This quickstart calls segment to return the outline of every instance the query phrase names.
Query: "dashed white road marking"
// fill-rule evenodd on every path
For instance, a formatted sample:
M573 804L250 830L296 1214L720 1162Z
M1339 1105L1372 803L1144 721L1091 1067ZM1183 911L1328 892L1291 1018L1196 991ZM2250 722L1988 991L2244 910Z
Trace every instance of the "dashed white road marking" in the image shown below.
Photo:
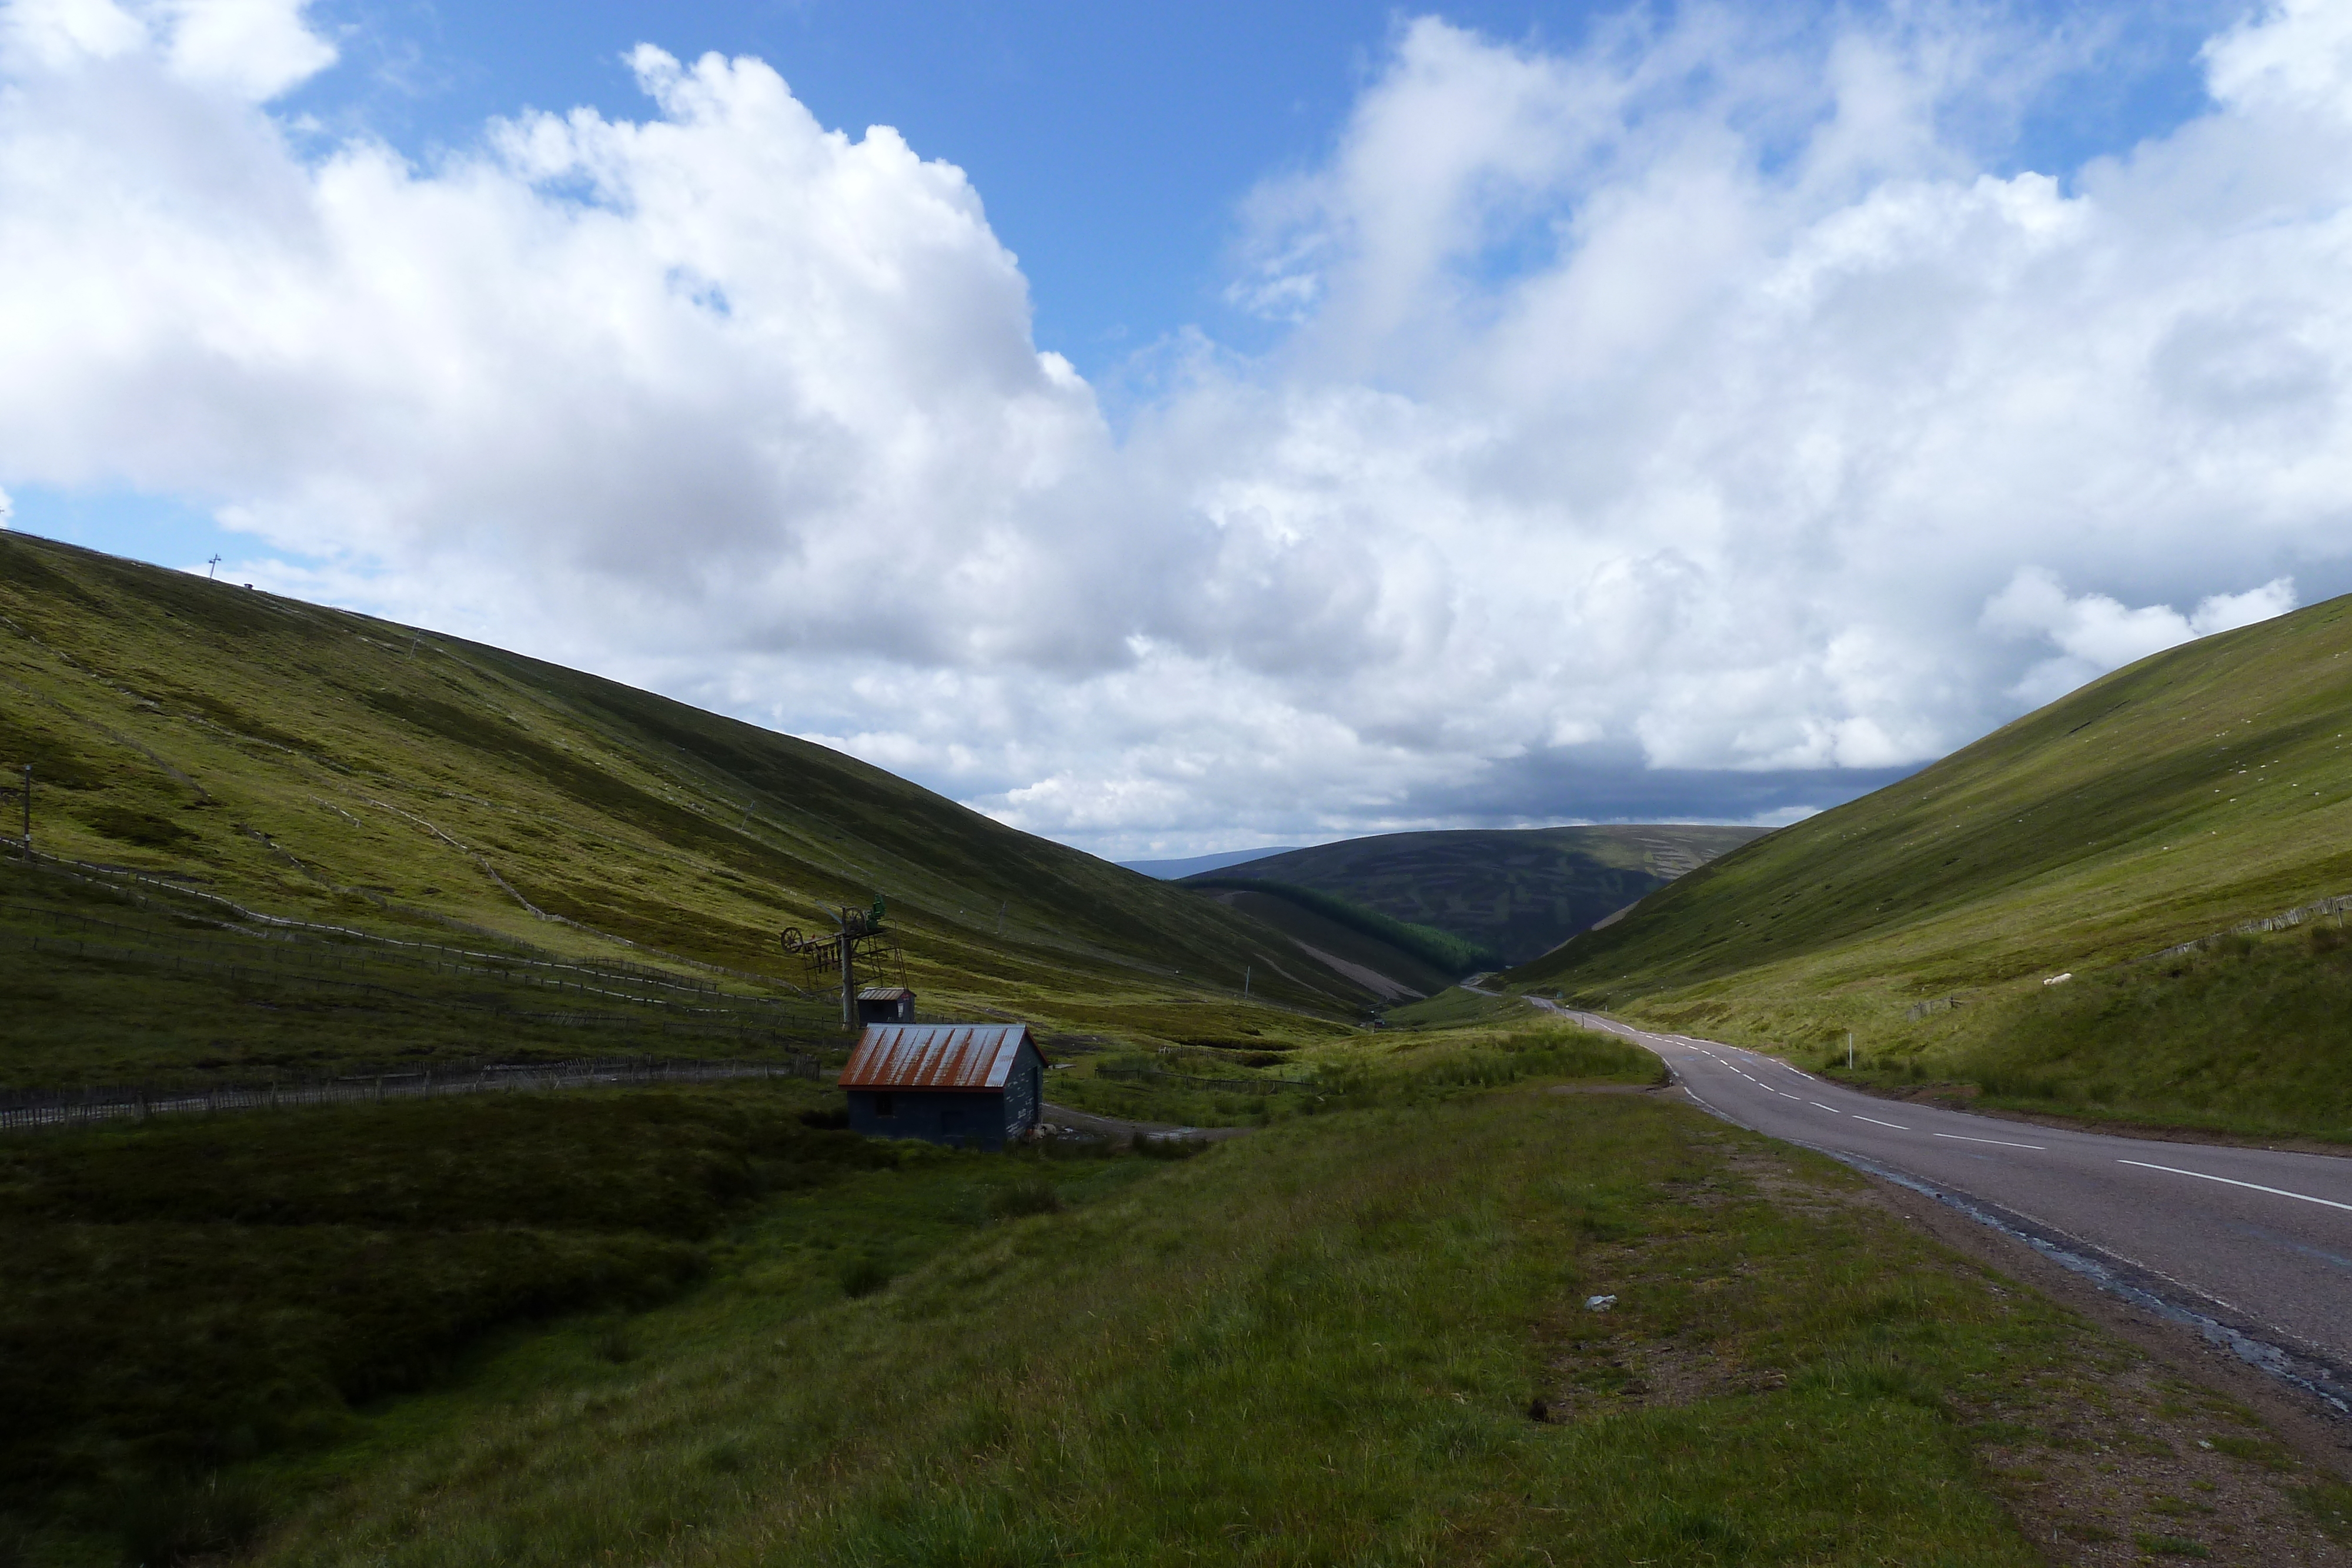
M1809 1103L1830 1112L1833 1114L1843 1114L1833 1108L1818 1102L1809 1102Z
M1903 1124L1886 1123L1878 1119L1853 1113L1856 1119L1896 1130L1912 1130Z
M2352 1211L2352 1205L2257 1184L2179 1168L2130 1160L2118 1160L2119 1164L2202 1179L2316 1204L2342 1210Z
M2001 1140L1997 1140L1941 1133L1935 1133L1931 1136L1957 1141L1964 1141L2046 1152L2046 1146L2027 1145Z

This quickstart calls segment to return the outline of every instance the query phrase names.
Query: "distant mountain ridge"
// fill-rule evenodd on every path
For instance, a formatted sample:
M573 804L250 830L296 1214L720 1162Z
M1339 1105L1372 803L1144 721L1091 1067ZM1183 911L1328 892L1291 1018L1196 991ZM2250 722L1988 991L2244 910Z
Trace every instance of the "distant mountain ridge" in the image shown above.
M1496 952L1506 963L1524 964L1685 873L1761 835L1761 829L1685 824L1614 824L1524 830L1455 830L1380 835L1266 855L1213 869L1191 880L1247 878L1286 883L1337 895L1398 920L1435 928Z
M1223 852L1185 858L1114 862L1127 869L1158 880L1176 880L1217 870L1269 856L1292 852L1294 846L1274 846L1265 848Z

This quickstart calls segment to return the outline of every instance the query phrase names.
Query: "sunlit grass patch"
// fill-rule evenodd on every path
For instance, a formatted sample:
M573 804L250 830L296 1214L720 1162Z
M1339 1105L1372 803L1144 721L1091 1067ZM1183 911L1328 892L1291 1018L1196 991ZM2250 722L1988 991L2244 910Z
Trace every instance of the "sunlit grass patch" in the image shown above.
M1517 996L1492 996L1454 987L1423 1000L1391 1008L1384 1015L1388 1026L1402 1029L1447 1029L1473 1025L1492 1025L1525 1020L1532 1010L1530 1003Z

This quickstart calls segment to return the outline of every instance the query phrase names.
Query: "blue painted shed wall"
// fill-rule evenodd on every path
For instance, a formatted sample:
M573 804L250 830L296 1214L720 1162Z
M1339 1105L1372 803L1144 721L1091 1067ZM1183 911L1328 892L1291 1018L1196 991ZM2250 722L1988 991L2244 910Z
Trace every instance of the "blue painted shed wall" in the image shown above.
M846 1092L851 1129L864 1135L912 1138L956 1146L997 1151L1035 1124L1042 1111L1042 1061L1034 1047L1024 1040L1018 1050L1003 1091L965 1091L852 1089ZM877 1096L888 1094L893 1113L887 1117L877 1114Z

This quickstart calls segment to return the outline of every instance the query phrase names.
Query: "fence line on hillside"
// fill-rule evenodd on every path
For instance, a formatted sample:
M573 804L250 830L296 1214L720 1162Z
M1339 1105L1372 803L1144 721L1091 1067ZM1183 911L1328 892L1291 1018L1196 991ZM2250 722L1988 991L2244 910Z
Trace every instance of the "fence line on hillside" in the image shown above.
M2232 936L2267 933L2289 929L2333 915L2341 926L2352 911L2352 894L2334 896L2268 916L2245 921L2219 931L2125 962L2147 963L2207 949ZM1962 993L1915 1002L1906 1009L1906 1020L1916 1021L1933 1013L1968 1005L1969 998Z
M255 955L257 960L290 980L311 978L297 972L298 966L364 970L378 967L422 971L461 977L471 976L505 984L604 998L708 1017L739 1019L756 1018L750 1006L698 1007L683 1001L591 986L556 975L541 975L530 967L496 967L375 951L352 945L280 941L279 946L295 949L289 958ZM152 930L65 911L0 903L0 914L43 921L56 930L72 926L121 932L149 939L145 946L131 948L101 948L101 956L140 955L159 963L169 960L177 965L183 955L170 950L173 946L236 950L237 943ZM735 998L712 991L699 994L728 1001L757 1002L760 998ZM5 933L26 939L21 933Z
M234 964L150 950L120 948L70 937L45 937L0 929L0 943L26 946L37 951L70 951L79 956L148 964L182 972L191 968L279 986L307 985L364 992L417 1002L427 1006L485 1012L500 1019L567 1027L634 1029L649 1032L733 1037L750 1041L780 1044L798 1041L772 1030L693 1019L682 1023L665 1017L646 1018L581 1011L530 1012L457 997L437 997L362 980L352 980Z
M2209 947L2233 936L2273 932L2295 927L2311 920L2334 914L2342 926L2347 912L2352 912L2352 894L2327 898L2273 915L2243 922L2225 929L2168 948L2134 961L2146 962L2182 955Z
M104 888L140 905L188 918L185 913L119 885L124 880L149 885L180 897L196 899L231 910L239 918L278 929L270 932L238 932L255 940L299 941L296 931L317 932L372 944L518 967L566 970L608 977L619 975L646 985L705 995L723 995L711 986L650 966L622 959L564 960L551 955L536 957L481 953L257 911L224 895L179 883L175 880L128 868L80 861L36 850L29 854L35 868ZM802 988L777 977L666 953L678 963L788 990L805 1001L809 994ZM544 955L546 950L499 932L402 904L400 910ZM729 999L754 1007L784 1007L793 1005L778 998L741 997ZM20 840L0 840L16 847L16 854L25 854Z
M102 1087L77 1090L0 1091L0 1132L70 1128L154 1117L479 1093L559 1090L602 1086L783 1078L814 1079L819 1074L818 1058L803 1052L778 1061L749 1062L700 1060L587 1059L552 1062L418 1069L252 1083L220 1083Z

